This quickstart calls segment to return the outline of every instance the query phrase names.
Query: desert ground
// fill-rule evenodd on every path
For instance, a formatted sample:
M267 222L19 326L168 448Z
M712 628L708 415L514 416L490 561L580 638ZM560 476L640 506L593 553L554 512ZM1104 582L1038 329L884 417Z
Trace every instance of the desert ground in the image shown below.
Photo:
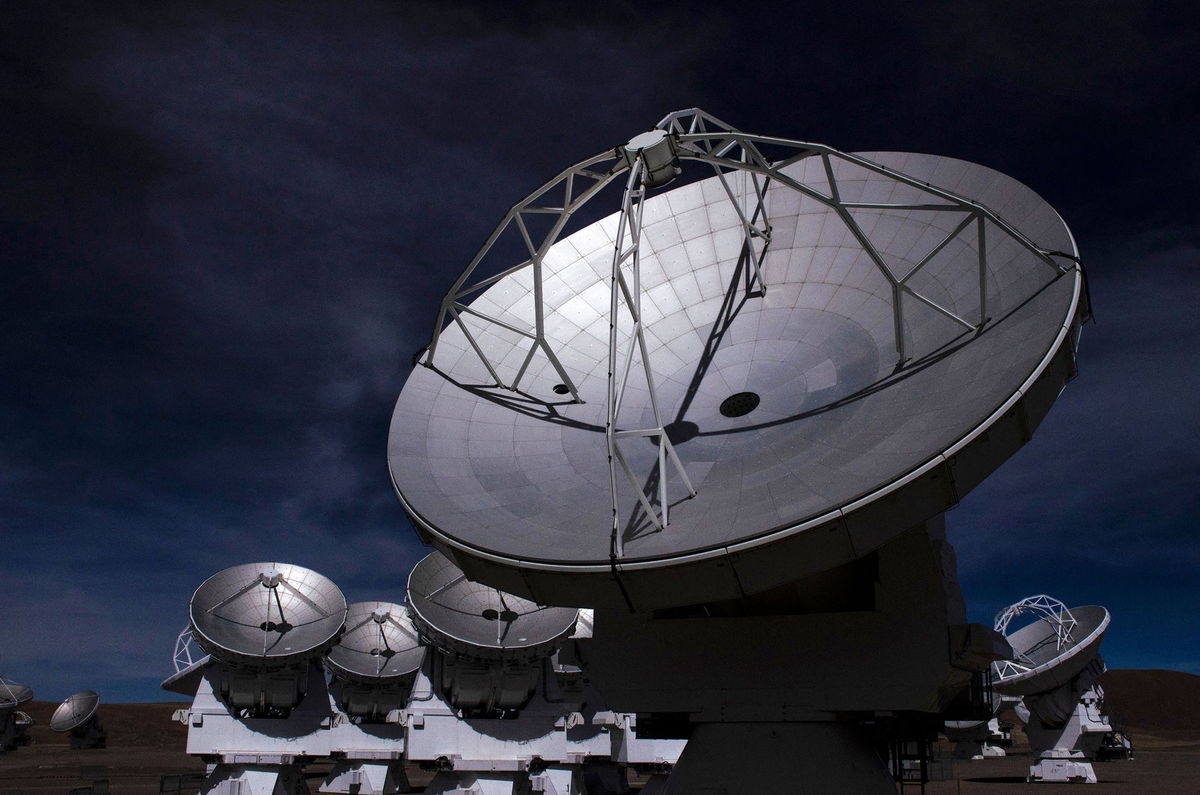
M163 774L202 773L203 764L185 753L186 727L170 719L172 712L186 704L101 704L100 714L109 739L105 750L71 750L66 736L52 732L47 725L55 704L34 701L24 707L36 723L30 732L32 744L0 755L0 795L31 795L35 793L64 793L107 779L109 792L120 794L159 793ZM1094 790L1105 793L1172 794L1200 792L1200 676L1176 672L1119 670L1106 673L1104 681L1110 714L1133 735L1134 760L1095 763L1099 783ZM951 779L927 783L924 791L930 795L1027 791L1056 791L1081 785L1027 784L1024 779L1030 759L1023 733L1014 731L1014 745L1007 758L956 762ZM313 764L306 771L312 791L316 793L327 767ZM416 793L429 780L431 774L412 767L408 773ZM904 792L917 793L921 788L908 786ZM631 777L635 792L641 780Z

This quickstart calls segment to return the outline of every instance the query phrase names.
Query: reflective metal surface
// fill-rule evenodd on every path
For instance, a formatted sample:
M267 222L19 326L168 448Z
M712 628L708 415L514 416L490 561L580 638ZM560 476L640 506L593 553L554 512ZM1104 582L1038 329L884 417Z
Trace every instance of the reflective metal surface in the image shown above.
M230 663L253 666L285 663L321 654L335 640L345 621L347 606L344 596L335 584L321 574L300 566L275 561L234 566L209 578L195 592L190 605L190 618L196 643L215 658Z
M33 699L33 692L30 687L5 677L0 677L0 708L14 707Z
M574 628L578 611L572 608L544 607L527 600L469 580L456 565L440 553L435 552L421 560L409 575L407 598L413 622L431 644L449 652L469 657L528 659L549 655Z
M1070 629L1064 633L1060 622L1051 618L1040 618L1008 635L1007 639L1015 653L1015 661L996 665L997 674L993 684L997 692L1012 695L1030 695L1049 691L1069 681L1095 659L1110 621L1110 614L1106 608L1099 606L1084 606L1069 609Z
M96 711L99 703L99 696L95 691L85 690L69 696L55 711L50 720L50 728L57 732L67 732L82 725L92 718Z
M419 669L424 658L425 648L420 644L418 634L404 606L386 602L369 601L353 603L348 608L345 631L326 656L326 666L334 675L356 681L377 682L404 677Z
M691 498L670 467L670 523L659 530L627 489L618 512L620 544L614 545L606 419L611 260L618 219L613 215L555 243L541 258L545 336L583 402L573 402L556 367L511 329L461 316L471 339L454 323L442 329L433 366L414 367L396 404L389 439L389 464L400 497L426 538L478 577L539 598L551 594L562 603L613 604L620 576L626 601L652 607L729 597L775 584L801 566L828 567L860 556L915 523L950 507L1023 443L1073 371L1073 334L1084 313L1074 240L1056 212L1030 189L991 169L950 158L904 153L869 153L860 157L983 204L1046 252L1063 252L1060 270L982 220L984 268L976 228L916 187L846 161L809 157L782 168L779 177L830 192L830 173L841 205L822 204L774 180L764 197L771 239L761 266L766 293L746 292L742 218L715 177L646 198L641 245L642 312L650 364L669 436L697 495ZM469 306L516 329L530 328L536 296L528 270L518 270L479 292ZM652 497L660 473L655 443L635 440L622 448ZM622 400L629 427L653 426L650 391L631 379ZM720 408L742 392L757 395L755 407L736 417ZM495 387L489 366L506 379L523 366L520 393ZM902 279L922 297L905 294L902 317L895 312L894 280Z

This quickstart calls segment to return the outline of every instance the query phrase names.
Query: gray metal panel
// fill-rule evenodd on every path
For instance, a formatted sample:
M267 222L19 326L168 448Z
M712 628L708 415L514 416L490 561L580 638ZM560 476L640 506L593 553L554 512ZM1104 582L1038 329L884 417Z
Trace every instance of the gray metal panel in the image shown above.
M348 608L345 631L326 656L326 666L335 676L366 683L377 683L404 677L420 668L426 652L405 606L387 602L369 601L350 604Z
M94 716L99 704L99 695L93 690L84 690L69 696L54 712L49 723L51 729L57 732L67 732L82 725Z
M412 620L429 643L445 651L467 657L494 659L530 660L549 655L574 629L578 611L571 608L545 607L528 600L469 580L459 567L439 552L434 552L418 563L409 576L407 598Z
M389 461L397 491L428 540L482 578L525 586L521 593L559 604L611 605L628 599L612 575L616 569L637 608L687 603L724 578L714 554L747 562L728 583L749 593L773 585L788 561L769 566L775 554L812 545L828 560L795 559L796 569L837 565L845 555L840 544L783 544L820 517L845 514L853 555L864 554L911 525L949 507L1024 442L1073 369L1066 331L1079 321L1080 270L1073 267L1060 275L1005 234L987 234L988 326L975 334L913 299L905 298L904 338L911 361L897 371L890 285L832 209L775 182L767 192L772 241L764 262L767 296L745 301L708 363L699 363L736 265L742 230L722 188L711 178L654 196L645 204L644 315L659 398L671 420L694 423L699 433L675 447L699 494L674 506L665 532L632 520L625 526L624 556L610 569L611 510L604 428L607 381L608 265L616 221L611 216L558 242L546 255L546 334L585 401L574 405L554 395L557 373L541 356L534 357L523 384L531 397L555 403L552 410L488 384L487 372L459 328L442 332L436 369L415 367L396 404L389 440ZM871 153L877 163L979 201L1045 249L1076 253L1070 233L1052 208L1026 187L992 169L948 158L904 153ZM894 274L902 276L964 217L945 211L856 209L853 215ZM969 238L949 245L909 282L921 292L964 318L979 312L977 253ZM928 202L918 190L848 162L834 162L843 201ZM532 285L526 271L518 271L479 294L471 305L518 327L527 326ZM491 359L516 371L524 357L518 336L482 322L471 329ZM721 401L739 391L755 391L763 398L757 410L736 419L719 414ZM632 425L649 423L649 395L632 382L624 400ZM826 181L818 157L787 166L786 174L806 184ZM634 471L652 471L656 448L627 446ZM1016 419L1028 423L1022 433L992 442L983 431ZM665 568L691 567L688 588L662 580ZM1029 412L1021 390L1043 383ZM963 469L963 482L955 482L945 464ZM633 498L627 495L625 520L635 515Z
M190 603L190 619L196 641L208 654L227 663L254 667L284 664L319 655L336 639L345 622L347 604L341 591L327 578L307 568L279 562L264 562L234 566L212 576L197 589Z
M161 689L190 697L194 697L203 675L203 669L211 663L212 659L210 655L204 655L200 659L180 670L163 681L160 685Z

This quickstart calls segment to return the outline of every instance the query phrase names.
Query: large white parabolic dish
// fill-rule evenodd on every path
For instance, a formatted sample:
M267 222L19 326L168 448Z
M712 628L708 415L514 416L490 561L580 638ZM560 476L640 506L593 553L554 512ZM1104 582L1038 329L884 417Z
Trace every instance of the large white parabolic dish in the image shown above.
M1059 639L1055 623L1045 618L1041 618L1009 635L1007 639L1022 664L1020 668L1010 665L1005 668L1007 672L995 678L993 686L996 691L1007 695L1025 696L1048 692L1068 683L1096 658L1104 635L1110 623L1110 613L1102 606L1089 605L1070 609L1069 615L1074 621L1069 637Z
M541 606L522 598L469 580L459 567L440 553L434 552L422 559L409 574L407 597L411 618L424 638L434 647L458 656L475 659L514 662L533 661L552 654L575 627L578 611L571 608Z
M7 678L0 676L0 709L14 708L31 700L34 694L30 687Z
M282 666L320 655L336 640L344 625L347 613L347 603L341 591L331 580L312 570L291 563L263 562L233 566L214 575L199 586L190 603L190 620L195 641L207 654L228 664L253 668Z
M95 715L99 704L99 695L93 690L84 690L70 696L62 702L52 715L49 723L51 730L62 733L70 731L84 724Z
M379 684L403 678L419 670L425 655L425 647L420 644L418 634L405 606L387 602L369 601L353 603L348 608L345 631L325 657L326 665L332 674L351 681L369 684Z
M389 464L398 494L421 534L476 579L546 604L656 608L743 596L853 560L955 503L1026 442L1074 371L1074 334L1087 312L1074 241L1059 215L1030 189L996 171L949 157L887 152L801 159L779 169L764 198L772 237L762 265L766 295L738 293L743 227L737 211L716 177L650 195L645 202L641 260L643 319L658 398L682 464L697 492L692 499L670 468L670 522L662 531L639 519L638 501L626 490L618 513L624 551L613 555L611 493L605 434L611 261L618 223L615 214L556 242L542 257L545 335L583 402L563 396L559 372L540 353L529 362L519 394L494 386L479 352L511 373L521 367L529 347L522 335L462 312L473 341L454 323L442 329L435 358L413 369L396 404L389 439ZM500 278L474 297L469 307L523 330L533 323L534 284L528 267ZM894 176L897 172L969 200L1007 223L1042 254L967 210L947 212L947 201ZM892 284L877 262L900 280L933 253L905 284L923 297L905 293L901 326L905 362L899 368ZM622 415L649 423L649 392L631 380ZM647 440L624 447L635 472L653 473L658 448ZM726 417L721 404L747 391L760 399L747 415ZM788 180L837 198L823 203L788 186ZM742 201L751 193L744 173L728 177ZM981 320L980 285L986 294L986 322L972 330L960 322ZM981 270L977 228L983 227L986 265Z

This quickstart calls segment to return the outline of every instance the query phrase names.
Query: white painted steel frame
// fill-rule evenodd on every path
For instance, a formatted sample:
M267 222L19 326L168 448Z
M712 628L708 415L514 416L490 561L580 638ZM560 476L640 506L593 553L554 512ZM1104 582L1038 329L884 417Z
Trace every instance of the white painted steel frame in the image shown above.
M178 635L175 644L173 658L173 664L176 673L180 673L194 664L205 655L199 648L193 637L192 629L189 624Z
M994 629L1007 637L1009 624L1017 617L1028 614L1032 614L1047 622L1053 630L1057 651L1061 651L1066 645L1075 641L1073 634L1077 621L1064 603L1048 595L1041 594L1026 598L1006 608L998 613L994 621ZM1026 653L1018 651L1016 660L997 661L994 665L994 671L998 681L1003 681L1026 673L1037 667L1037 663L1028 658Z
M510 208L443 299L430 343L417 359L433 369L440 335L449 323L455 323L498 387L519 393L521 382L537 351L541 349L574 402L582 402L577 387L546 338L543 257L562 234L571 216L620 174L629 171L614 250L610 308L608 423L606 430L613 509L613 559L623 554L618 524L617 466L630 480L641 507L658 528L667 526L666 461L669 457L691 495L696 494L664 430L641 324L638 252L645 187L640 178L645 165L637 154L618 147L570 166ZM699 108L671 112L655 126L674 135L678 158L710 164L740 218L745 235L743 255L748 265L747 293L762 295L768 288L761 269L771 235L765 204L768 185L772 180L832 209L891 287L895 347L901 367L908 359L904 337L904 298L905 294L969 330L978 331L988 323L986 229L988 223L1059 273L1065 273L1078 262L1073 254L1041 248L985 205L853 154L842 152L826 145L741 132ZM893 273L854 217L852 210L961 212L962 221L902 276ZM945 248L973 226L978 254L979 318L963 318L912 288L909 281ZM469 306L464 299L527 267L532 269L534 315L531 328L520 328ZM929 203L852 202L841 199L832 161L847 162L930 195ZM464 321L463 313L528 339L530 348L511 382L503 378ZM640 351L656 427L619 431L616 420L635 349ZM659 438L657 513L620 452L617 439L648 436ZM469 283L470 278L511 224L518 230L530 258L500 272ZM785 167L808 157L822 158L828 193L781 173ZM621 299L634 321L634 330L618 380L617 319ZM740 204L726 177L736 170L750 177L756 204L751 212ZM525 218L542 214L557 216L542 240L535 242ZM782 150L782 157L771 161L761 149ZM624 275L625 264L631 260L632 289ZM627 237L631 248L622 249Z
M668 525L667 462L669 458L692 497L696 492L665 430L646 343L641 308L640 247L644 206L646 165L640 153L629 170L614 247L611 274L608 358L606 436L610 487L612 498L612 555L619 558L623 553L623 540L619 531L619 492L614 462L620 466L647 517L660 529ZM658 513L654 509L620 448L619 439L645 437L655 440L658 446ZM618 430L619 415L636 352L639 356L655 424L648 428ZM621 356L618 330L621 298L633 324L625 353Z

